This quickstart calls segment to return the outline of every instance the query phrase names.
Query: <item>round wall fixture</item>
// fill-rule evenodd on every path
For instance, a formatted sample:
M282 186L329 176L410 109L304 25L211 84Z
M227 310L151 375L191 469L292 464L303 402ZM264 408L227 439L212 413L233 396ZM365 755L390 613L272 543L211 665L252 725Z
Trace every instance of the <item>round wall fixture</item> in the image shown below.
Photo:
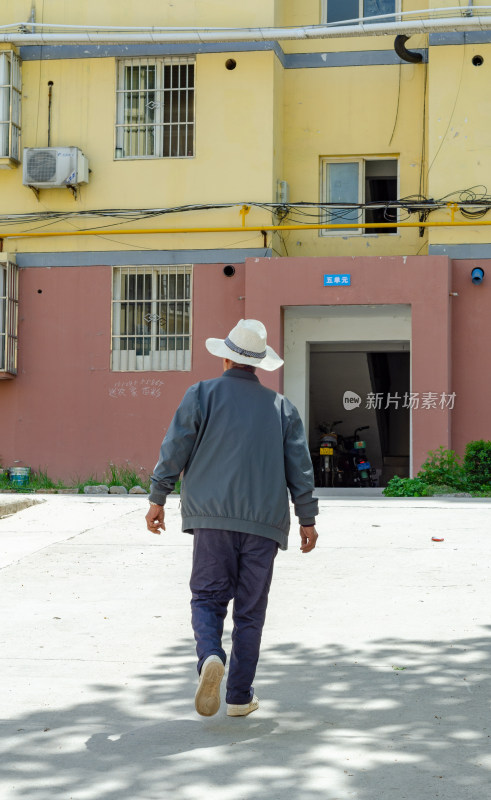
M472 64L475 66L480 66L483 64L484 60L482 56L480 55L475 55L472 59Z
M236 60L231 58L226 60L225 65L226 69L229 70L233 70L236 68L237 64Z
M226 277L232 277L235 273L235 267L232 265L228 265L223 268L223 272Z
M471 274L471 279L473 284L478 285L482 283L485 274L483 269L478 267L476 267L472 269Z

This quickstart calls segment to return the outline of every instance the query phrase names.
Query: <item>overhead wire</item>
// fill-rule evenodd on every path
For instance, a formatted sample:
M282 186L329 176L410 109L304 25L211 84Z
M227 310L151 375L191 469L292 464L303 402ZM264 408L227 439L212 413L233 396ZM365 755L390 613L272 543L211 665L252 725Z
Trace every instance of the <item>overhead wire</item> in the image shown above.
M90 209L75 211L43 211L32 213L0 214L0 226L4 230L14 226L23 226L26 232L47 229L57 222L72 225L75 219L83 225L75 229L84 231L83 220L98 218L99 223L91 226L93 230L109 229L117 234L117 228L127 222L143 222L160 217L172 215L240 209L244 206L268 213L276 223L286 220L291 224L302 225L356 221L361 219L367 210L382 209L385 220L394 221L395 209L399 210L399 221L407 220L414 214L427 214L444 209L451 205L456 207L466 219L477 219L487 214L491 207L491 197L485 185L476 185L468 188L454 191L436 199L427 197L423 194L414 194L399 198L360 203L334 203L311 201L300 201L288 204L253 201L245 201L216 204L192 204L163 208L140 208L134 209L122 208Z

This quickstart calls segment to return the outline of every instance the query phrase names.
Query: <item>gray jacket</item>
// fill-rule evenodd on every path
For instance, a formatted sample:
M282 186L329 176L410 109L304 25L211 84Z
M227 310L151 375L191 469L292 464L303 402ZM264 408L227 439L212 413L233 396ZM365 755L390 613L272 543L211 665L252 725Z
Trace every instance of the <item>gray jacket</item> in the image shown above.
M218 378L197 383L187 390L164 439L152 478L151 501L164 505L180 474L184 470L181 490L183 531L204 528L231 530L260 535L277 541L281 549L287 548L290 519L287 487L301 525L314 525L319 503L312 496L314 485L312 465L303 426L296 408L283 396L261 385L254 373L233 367Z

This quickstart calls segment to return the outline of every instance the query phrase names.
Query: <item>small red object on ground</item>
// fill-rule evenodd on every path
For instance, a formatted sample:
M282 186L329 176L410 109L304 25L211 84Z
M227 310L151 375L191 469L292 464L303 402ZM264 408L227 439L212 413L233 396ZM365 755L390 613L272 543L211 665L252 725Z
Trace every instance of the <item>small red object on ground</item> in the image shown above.
M432 537L432 541L437 542L443 542L444 540L444 538L434 537Z

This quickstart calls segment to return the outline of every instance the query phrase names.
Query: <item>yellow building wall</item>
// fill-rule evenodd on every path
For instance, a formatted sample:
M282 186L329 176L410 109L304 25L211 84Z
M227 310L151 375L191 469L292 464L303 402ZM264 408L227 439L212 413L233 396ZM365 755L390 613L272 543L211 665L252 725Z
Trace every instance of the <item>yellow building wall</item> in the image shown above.
M469 0L459 0L459 2L455 2L455 0L430 0L427 4L430 9L437 9L458 8L467 9L469 5ZM486 0L472 0L471 4L473 8L477 8L480 6L489 6L489 2Z
M68 189L41 190L39 201L22 182L22 168L0 171L0 213L30 213L122 207L133 208L276 201L278 179L289 182L290 202L320 202L320 162L323 157L391 156L399 159L399 197L422 194L435 199L486 182L491 160L491 108L487 100L491 45L431 46L429 64L298 69L285 69L273 51L202 53L196 57L196 148L194 158L114 160L116 60L108 57L23 62L22 147L44 147L47 143L48 111L48 81L53 81L51 145L80 147L90 161L90 179L75 201ZM148 25L306 25L320 22L321 0L274 0L236 4L226 0L135 3L131 0L74 3L70 0L38 0L34 3L37 21L79 24ZM466 228L431 228L421 239L418 229L400 229L394 235L319 235L315 232L296 231L284 237L267 234L275 251L295 255L425 254L428 243L489 242L488 228ZM8 241L5 247L12 251L214 248L263 246L262 233L242 231L125 237L109 230L104 237ZM210 227L242 224L238 208L170 215L138 223L124 223L124 227ZM358 51L393 48L392 36L289 42L281 43L285 53ZM4 0L0 5L0 24L30 19L31 0ZM77 219L50 225L61 231L101 225L107 221ZM251 208L245 224L263 226L276 221L268 211ZM403 12L428 7L451 7L453 2L404 0ZM409 49L428 45L428 36L411 37ZM431 213L430 221L449 219L448 212ZM474 54L485 58L482 68L471 64ZM235 71L224 68L228 57L237 60ZM426 73L428 90L426 107L424 101Z
M286 70L285 75L285 135L284 172L290 186L290 202L308 201L320 202L320 158L325 157L340 157L387 156L399 159L399 196L419 194L423 137L423 113L424 65L405 64L400 66L347 67L309 70L307 80L305 70ZM295 231L288 235L290 255L321 255L416 254L424 243L417 229L400 229L396 235L350 235L346 232L321 236L314 232Z
M430 62L429 103L430 113L428 191L431 197L437 199L456 193L455 198L462 192L467 199L466 189L473 189L477 193L491 194L491 104L489 100L489 68L491 64L491 44L468 44L457 46L441 46L432 48ZM491 226L459 228L430 228L430 244L491 242ZM430 220L449 220L449 211L431 213ZM475 55L481 55L485 62L480 66L474 66L472 60ZM458 211L454 218L460 222L465 219Z
M140 3L132 0L34 0L0 0L0 25L16 22L27 22L31 16L31 8L34 7L36 22L78 25L102 25L163 26L176 27L191 26L240 27L271 26L275 24L275 0L247 0L247 3L224 0L154 0L144 0Z
M82 25L184 26L244 27L281 25L290 26L315 25L322 21L323 0L249 0L245 3L222 0L148 0L137 4L134 0L85 0L78 2L71 0L3 0L0 4L0 24L29 21L34 6L37 22ZM453 7L457 4L454 0L402 0L402 12L429 8ZM483 0L475 0L474 6L487 5Z
M116 65L113 58L73 59L40 62L28 61L23 64L23 108L22 143L24 147L45 147L47 143L48 117L48 81L53 81L51 146L78 146L88 158L91 171L88 184L81 187L79 197L76 201L68 189L41 189L39 202L30 189L22 185L22 167L0 173L0 213L34 213L42 211L72 211L99 208L140 208L171 207L196 203L225 203L256 199L262 202L274 202L276 189L273 121L275 69L279 81L277 59L271 51L198 55L196 61L196 149L194 158L114 160ZM52 239L15 240L8 250L97 249L117 249L128 245L169 249L184 247L230 247L242 238L237 232L228 234L154 236L118 239L117 234L108 231L106 240L100 237L56 240ZM200 212L163 217L141 223L141 227L241 225L239 210L224 210L217 212ZM76 221L68 223L56 222L56 230L98 226L100 221ZM251 210L246 224L265 224L265 213ZM225 69L225 60L234 57L238 66L232 71ZM262 235L247 234L251 243L262 246ZM277 135L277 153L281 159L281 139ZM276 108L282 107L280 91L276 98ZM138 223L125 223L124 227L139 227Z

